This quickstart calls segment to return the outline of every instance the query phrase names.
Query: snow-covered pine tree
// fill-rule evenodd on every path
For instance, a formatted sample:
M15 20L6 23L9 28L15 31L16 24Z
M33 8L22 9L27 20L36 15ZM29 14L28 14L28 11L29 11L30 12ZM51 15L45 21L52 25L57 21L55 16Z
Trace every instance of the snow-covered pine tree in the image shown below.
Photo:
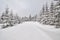
M53 13L54 11L54 4L52 0L50 7L50 13Z
M44 12L45 14L45 9L44 4L43 6L40 13L40 21L38 21L42 23L43 22Z
M52 0L50 7L49 11L50 9L49 14L49 20L48 18L49 22L49 25L54 25L54 17L55 19L54 14L54 4Z
M46 4L46 9L45 9L47 13L49 12L48 5L47 1Z
M37 18L37 13L34 17L34 21L35 21L39 20Z
M1 15L0 17L0 24L2 24Z
M53 0L56 1L60 1L60 0Z
M1 20L3 24L4 22L3 23L4 19L4 17L3 19L4 15L4 11L1 16Z
M32 20L31 13L29 16L29 21L31 21Z
M58 2L54 5L53 1L50 6L50 11L49 11L47 3L46 4L45 12L43 11L40 16L40 22L44 24L52 25L56 25L56 27L60 27L60 0L54 0Z
M55 10L55 14L54 17L55 15L55 19L54 22L56 23L54 23L58 29L60 26L60 0L56 0L54 1L58 1L57 2L54 9Z
M18 24L21 22L20 19L20 18L16 13L15 19L15 23Z
M44 4L41 10L40 15L40 16L44 15L45 11L45 9Z
M44 24L53 25L54 22L54 17L53 16L54 16L53 10L54 10L54 7L53 7L54 6L52 2L50 7L50 12L48 8L48 6L46 2L46 7L45 7L45 11L42 12L41 14L43 15L40 16L41 18L40 18L40 22ZM52 5L53 5L53 6ZM52 10L53 9L53 10Z
M3 28L5 28L9 26L9 22L8 24L9 20L9 8L6 8L5 12L2 14L1 18L3 22Z
M41 20L42 18L41 23L45 24L49 24L49 19L48 21L49 17L49 11L47 3L46 2L45 12L41 14L44 14L40 17L42 17Z
M13 26L15 21L13 13L12 9L9 15L9 25L12 26Z
M42 14L44 14L45 10L45 8L43 4L42 10Z

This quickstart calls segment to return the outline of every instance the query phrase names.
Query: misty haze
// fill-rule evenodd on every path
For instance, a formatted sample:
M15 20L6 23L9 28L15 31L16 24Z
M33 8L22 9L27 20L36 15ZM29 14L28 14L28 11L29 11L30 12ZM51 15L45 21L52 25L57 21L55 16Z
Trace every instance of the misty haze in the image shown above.
M60 40L60 0L0 0L0 40Z

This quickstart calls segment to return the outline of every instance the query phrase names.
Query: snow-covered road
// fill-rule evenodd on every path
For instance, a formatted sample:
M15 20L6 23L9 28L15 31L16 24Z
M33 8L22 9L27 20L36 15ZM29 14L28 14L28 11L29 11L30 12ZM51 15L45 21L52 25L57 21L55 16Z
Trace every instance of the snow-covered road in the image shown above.
M11 27L4 29L0 29L0 40L59 40L60 38L60 31L59 33L60 29L56 29L52 26L47 27L49 26L45 25L43 25L36 22L26 22L21 24L20 24L13 27Z
M53 27L55 26L45 25L42 24L36 23L38 29L44 31L46 34L47 32L47 36L48 35L54 40L60 40L60 28L56 29L56 28Z

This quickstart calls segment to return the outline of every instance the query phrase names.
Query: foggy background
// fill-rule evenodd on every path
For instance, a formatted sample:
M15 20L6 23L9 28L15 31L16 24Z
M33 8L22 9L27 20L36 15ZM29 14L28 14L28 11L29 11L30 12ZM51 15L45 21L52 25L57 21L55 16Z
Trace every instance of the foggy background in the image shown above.
M51 2L52 1L54 0L0 0L0 14L4 11L8 4L8 9L9 7L12 11L13 9L14 15L16 13L20 16L28 16L29 14L34 15L40 13L41 7L42 9L43 3L45 5L47 1L48 5L49 6Z

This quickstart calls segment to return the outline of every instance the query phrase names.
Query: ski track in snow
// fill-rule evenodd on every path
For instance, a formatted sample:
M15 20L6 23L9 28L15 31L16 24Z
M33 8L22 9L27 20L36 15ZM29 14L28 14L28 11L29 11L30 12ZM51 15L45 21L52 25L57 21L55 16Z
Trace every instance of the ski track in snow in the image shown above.
M47 28L47 25L43 25L43 26L40 24L38 24L36 28L38 28L40 30L44 31L44 32L48 34L46 35L48 35L54 40L60 40L60 29L57 29L52 26L53 27L49 26ZM45 28L44 29L44 27L45 27ZM52 28L49 28L50 27Z
M1 37L0 35L0 40L60 40L60 29L55 29L54 26L44 25L40 24L36 22L24 22L26 23L18 24L18 27L16 24L15 26L4 29L0 29L0 33ZM49 27L48 28L48 26L49 26Z

